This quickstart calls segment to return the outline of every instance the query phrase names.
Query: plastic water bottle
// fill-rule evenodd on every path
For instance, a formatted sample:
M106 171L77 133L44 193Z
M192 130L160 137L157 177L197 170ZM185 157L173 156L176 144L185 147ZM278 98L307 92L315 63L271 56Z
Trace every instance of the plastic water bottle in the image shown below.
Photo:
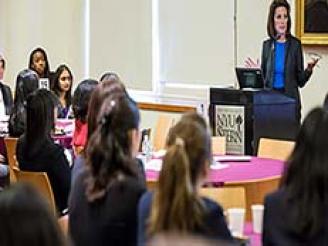
M152 153L150 152L152 151L151 144L149 138L149 136L147 135L145 135L142 143L142 152L143 154L146 158L146 162L148 162L151 158Z

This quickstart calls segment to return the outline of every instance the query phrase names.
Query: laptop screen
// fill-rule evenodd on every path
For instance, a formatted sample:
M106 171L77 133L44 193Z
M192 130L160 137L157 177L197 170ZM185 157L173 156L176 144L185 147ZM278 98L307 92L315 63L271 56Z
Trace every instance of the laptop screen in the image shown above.
M264 81L262 76L261 69L257 68L238 68L237 66L236 71L236 73L240 89L247 88L263 88L264 86Z

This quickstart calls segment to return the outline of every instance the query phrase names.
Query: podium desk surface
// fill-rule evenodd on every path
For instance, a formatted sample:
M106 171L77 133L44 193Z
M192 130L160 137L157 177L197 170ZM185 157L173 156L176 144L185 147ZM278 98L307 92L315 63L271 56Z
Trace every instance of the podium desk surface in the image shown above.
M232 103L247 104L245 103L252 104L262 105L271 104L295 104L295 99L287 96L280 92L275 91L268 89L259 89L253 90L241 89L243 90L235 89L228 89L214 88L210 88L210 104L221 104Z

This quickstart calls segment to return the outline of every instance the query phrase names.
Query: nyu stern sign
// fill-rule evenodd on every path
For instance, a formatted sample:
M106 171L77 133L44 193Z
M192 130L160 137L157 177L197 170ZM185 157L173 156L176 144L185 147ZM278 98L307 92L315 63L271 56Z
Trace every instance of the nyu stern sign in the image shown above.
M226 138L226 150L227 154L238 154L243 155L245 152L245 110L244 106L219 105L216 105L215 108L215 132L214 132L216 136L222 136Z

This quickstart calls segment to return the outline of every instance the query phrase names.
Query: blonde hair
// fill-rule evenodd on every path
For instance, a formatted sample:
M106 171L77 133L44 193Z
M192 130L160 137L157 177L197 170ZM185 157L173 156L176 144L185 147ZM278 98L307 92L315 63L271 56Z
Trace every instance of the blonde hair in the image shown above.
M167 152L163 160L163 167L159 178L158 187L154 194L147 232L151 236L159 232L176 231L186 233L202 227L204 208L202 201L196 190L196 184L208 160L210 160L212 155L211 148L211 139L207 129L196 121L188 120L182 120L170 130L167 143Z

